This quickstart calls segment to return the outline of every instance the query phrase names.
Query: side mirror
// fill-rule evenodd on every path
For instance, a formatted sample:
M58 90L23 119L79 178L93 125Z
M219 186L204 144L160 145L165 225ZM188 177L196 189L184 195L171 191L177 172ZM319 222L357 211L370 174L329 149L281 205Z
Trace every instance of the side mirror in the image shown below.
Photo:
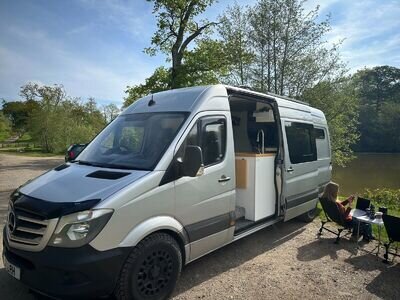
M75 160L78 155L85 149L88 144L73 144L69 146L65 155L65 162L69 162Z
M202 152L201 148L197 146L187 146L185 150L185 157L183 161L182 162L182 169L181 167L182 173L180 173L184 176L194 177L203 175L204 170Z

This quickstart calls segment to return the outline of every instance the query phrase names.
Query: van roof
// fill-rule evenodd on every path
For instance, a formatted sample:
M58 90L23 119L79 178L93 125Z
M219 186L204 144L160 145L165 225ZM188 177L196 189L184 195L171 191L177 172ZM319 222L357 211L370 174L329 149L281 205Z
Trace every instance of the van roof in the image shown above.
M145 113L148 112L183 111L189 112L200 106L206 111L208 106L211 110L229 110L229 107L224 106L220 101L214 101L212 106L204 102L208 99L207 95L214 97L226 97L227 91L231 91L246 95L246 94L269 99L277 103L281 113L281 117L284 117L286 111L295 110L311 114L311 118L317 123L326 124L325 116L321 110L312 107L308 104L304 102L286 97L270 93L261 93L245 88L219 84L217 85L201 86L175 89L148 95L136 101L126 109L122 114L129 114L135 112ZM155 105L150 104L151 100L155 101ZM202 98L202 95L207 96Z

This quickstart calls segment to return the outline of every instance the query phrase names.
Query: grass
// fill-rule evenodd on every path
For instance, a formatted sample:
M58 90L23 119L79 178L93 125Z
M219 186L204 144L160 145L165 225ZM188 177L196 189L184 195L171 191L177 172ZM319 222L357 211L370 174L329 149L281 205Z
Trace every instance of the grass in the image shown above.
M26 143L33 142L32 138L29 133L24 133L18 140L17 142L24 143Z
M2 142L6 140L10 137L10 133L8 132L0 132L0 142Z

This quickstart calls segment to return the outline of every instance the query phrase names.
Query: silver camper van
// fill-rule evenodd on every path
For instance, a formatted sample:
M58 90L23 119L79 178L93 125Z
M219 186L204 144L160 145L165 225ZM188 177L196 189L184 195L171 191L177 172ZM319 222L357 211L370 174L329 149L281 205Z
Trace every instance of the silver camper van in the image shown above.
M10 275L40 293L58 298L88 298L106 296L114 293L117 299L165 299L171 294L183 266L212 251L275 223L299 217L309 222L314 218L318 195L331 178L331 153L327 123L323 112L304 103L275 95L258 93L247 89L221 85L171 90L150 95L136 101L103 130L79 155L76 160L59 166L18 188L10 197L8 216L3 236L3 255L6 268Z

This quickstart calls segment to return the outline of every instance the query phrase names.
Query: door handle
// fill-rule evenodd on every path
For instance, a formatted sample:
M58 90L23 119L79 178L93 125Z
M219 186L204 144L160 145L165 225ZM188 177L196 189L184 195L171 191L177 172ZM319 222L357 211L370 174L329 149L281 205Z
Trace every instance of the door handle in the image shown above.
M294 171L293 167L291 166L285 171L289 172L289 173Z
M222 175L220 179L219 178L218 182L226 182L230 180L231 178L224 175Z

